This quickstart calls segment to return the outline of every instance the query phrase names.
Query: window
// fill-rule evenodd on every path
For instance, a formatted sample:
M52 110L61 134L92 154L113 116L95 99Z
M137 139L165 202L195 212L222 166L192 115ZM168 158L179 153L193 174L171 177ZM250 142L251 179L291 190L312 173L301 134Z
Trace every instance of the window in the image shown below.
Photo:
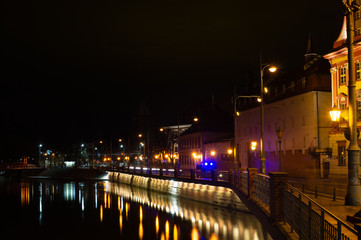
M295 84L294 81L291 81L291 92L295 92L294 91Z
M359 11L357 11L356 14L356 20L357 20L361 19L361 12Z
M361 28L357 28L359 29L356 29L355 34L357 36L361 35Z
M346 69L345 67L341 67L340 70L340 84L346 84Z
M339 141L337 142L338 146L338 165L343 166L347 165L346 164L346 142L344 141Z
M307 84L307 80L308 79L304 78L302 80L302 87L303 89L306 88Z
M356 72L356 80L361 80L361 62L356 62L355 66Z
M342 102L341 104L340 102L340 109L342 110L346 110L347 106L346 107L346 102Z

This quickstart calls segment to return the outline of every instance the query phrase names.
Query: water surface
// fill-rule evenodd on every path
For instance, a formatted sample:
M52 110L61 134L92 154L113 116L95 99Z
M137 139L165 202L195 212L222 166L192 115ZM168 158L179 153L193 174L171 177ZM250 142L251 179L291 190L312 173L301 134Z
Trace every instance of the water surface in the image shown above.
M129 240L136 239L221 239L264 239L264 233L261 225L252 214L218 207L137 188L133 188L127 185L105 181L73 181L42 179L24 179L0 177L1 239L125 239Z

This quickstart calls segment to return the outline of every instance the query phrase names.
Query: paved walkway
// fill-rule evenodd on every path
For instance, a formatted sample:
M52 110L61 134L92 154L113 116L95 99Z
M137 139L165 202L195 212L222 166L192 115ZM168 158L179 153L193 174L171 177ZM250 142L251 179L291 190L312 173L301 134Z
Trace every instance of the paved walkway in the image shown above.
M354 223L346 221L347 215L353 216L359 211L361 210L361 206L345 206L345 198L347 186L347 179L316 179L310 180L310 179L303 181L299 179L290 179L289 183L294 183L293 186L301 190L304 189L304 193L310 198L317 203L340 219L345 222L351 227L354 227ZM342 232L344 233L352 239L354 239L354 235L349 233L349 231L343 229ZM328 221L333 224L336 224L336 221L333 221L331 217L327 217ZM317 186L317 198L315 192L316 188L314 187Z

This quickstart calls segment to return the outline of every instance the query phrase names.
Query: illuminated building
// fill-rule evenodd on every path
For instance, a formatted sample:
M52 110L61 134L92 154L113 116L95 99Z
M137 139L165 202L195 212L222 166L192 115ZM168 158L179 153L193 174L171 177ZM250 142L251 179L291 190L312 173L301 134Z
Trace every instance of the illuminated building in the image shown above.
M278 74L274 79L265 79L265 85L269 92L264 97L264 147L266 154L266 172L280 172L280 151L281 153L281 171L288 172L290 177L322 177L324 173L324 163L329 161L330 152L328 148L328 135L331 125L328 117L331 103L329 63L319 55L311 53L311 45L309 41L303 68ZM240 162L242 168L253 167L260 169L259 155L260 123L260 112L259 103L254 99L239 99L237 106L239 113L236 118L237 130L236 136ZM257 147L253 152L250 147L250 143L254 140L258 141ZM277 132L281 128L283 132L282 140L278 138Z
M331 66L330 73L331 73L332 95L332 102L330 106L338 108L341 112L340 122L334 124L332 131L330 131L329 144L332 149L332 157L330 160L330 174L335 175L347 175L348 171L348 154L347 150L349 145L349 141L347 141L344 134L344 130L349 126L349 115L348 111L349 107L349 91L348 86L349 78L347 41L346 22L346 18L345 18L339 35L333 45L333 50L324 56L330 62ZM357 122L357 128L360 129L361 123L360 121L361 117L361 14L358 10L354 15L354 25L355 31L353 48L354 58L354 63L356 87L356 100ZM358 145L361 146L361 141L358 139Z

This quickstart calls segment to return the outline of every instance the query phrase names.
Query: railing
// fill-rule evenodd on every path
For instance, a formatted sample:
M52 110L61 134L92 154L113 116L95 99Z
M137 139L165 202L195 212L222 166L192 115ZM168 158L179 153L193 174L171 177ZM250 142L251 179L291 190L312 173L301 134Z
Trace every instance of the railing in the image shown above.
M242 171L241 176L241 190L243 193L248 194L248 172L244 171Z
M283 198L283 209L284 219L291 227L291 231L295 231L299 236L300 239L308 239L312 240L319 239L342 240L359 239L356 230L328 211L297 189L288 184L285 184L282 194Z
M254 185L254 193L253 197L255 197L269 212L270 196L270 177L266 175L260 174L258 174L255 180Z
M106 170L118 171L126 173L131 173L149 176L155 176L167 178L184 178L198 180L204 180L212 182L227 182L246 196L248 200L256 204L260 210L275 221L283 221L291 227L291 231L297 233L300 239L317 240L315 239L340 240L361 239L361 231L357 231L315 202L298 190L284 181L287 181L287 173L270 173L270 176L258 174L256 168L250 168L246 171L238 172L234 170L224 171L208 171L208 172L192 169L182 170L155 168L147 168L128 166L130 167L124 167L102 168Z

